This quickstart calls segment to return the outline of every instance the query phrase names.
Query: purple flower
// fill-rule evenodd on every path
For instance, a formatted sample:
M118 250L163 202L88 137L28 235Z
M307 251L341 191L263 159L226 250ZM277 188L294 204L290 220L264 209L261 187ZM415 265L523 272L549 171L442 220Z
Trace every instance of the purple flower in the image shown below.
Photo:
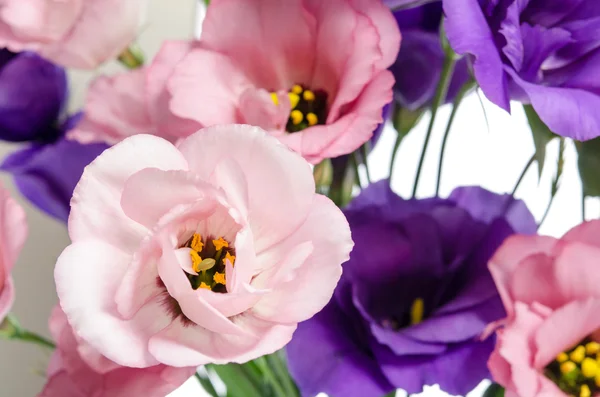
M430 103L434 96L440 77L443 65L444 55L440 40L440 27L443 13L441 0L418 7L393 12L403 36L402 45L397 60L390 68L396 79L394 90L395 99L401 106L414 110ZM457 62L452 80L446 98L448 102L452 101L460 89L470 78L466 59L462 59Z
M13 175L16 186L25 197L40 209L54 217L64 221L68 218L72 193L83 172L84 168L109 146L102 144L83 144L65 139L65 133L79 121L81 113L70 118L51 134L57 138L51 142L37 142L30 145L9 155L0 166L1 170L9 172Z
M442 389L452 394L464 395L489 375L486 362L494 346L493 337L482 341L478 338L488 323L501 318L506 314L486 263L506 237L514 233L536 233L536 222L524 203L506 195L498 195L477 187L458 188L446 199L404 200L392 192L387 181L381 181L364 190L345 211L351 228L355 246L333 298L322 312L300 325L287 349L290 369L304 396L313 396L322 391L333 397L378 397L398 387L415 394L426 385L439 384Z
M0 50L0 140L12 141L49 140L55 139L56 128L54 126L60 114L67 97L67 81L64 69L53 64L33 53L25 52L16 54L5 50Z
M488 99L506 110L510 110L509 99L530 103L550 129L560 135L580 140L585 140L600 136L600 80L597 75L600 65L600 2L596 0L453 0L444 2L447 35L454 50L461 54L473 55L475 77Z

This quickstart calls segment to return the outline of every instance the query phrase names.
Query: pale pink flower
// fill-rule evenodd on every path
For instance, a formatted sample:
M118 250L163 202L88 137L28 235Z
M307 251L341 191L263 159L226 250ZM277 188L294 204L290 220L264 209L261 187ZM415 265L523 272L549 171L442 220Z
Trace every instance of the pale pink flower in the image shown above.
M195 367L179 368L158 365L147 368L130 368L121 366L109 360L100 354L92 347L76 336L71 328L63 311L57 306L53 311L49 320L50 329L58 349L53 353L47 371L48 380L39 397L163 397L175 390L195 373Z
M257 127L230 125L209 128L192 135L175 147L164 139L149 135L138 135L128 138L106 151L87 167L74 193L69 221L69 233L73 243L62 253L56 265L55 276L60 303L76 333L106 357L122 365L146 368L161 363L174 366L189 366L207 363L243 362L278 350L289 341L298 323L311 317L327 303L341 274L341 264L348 259L352 244L348 223L339 209L326 197L316 194L311 169L306 161Z
M6 189L0 185L0 324L10 310L14 300L14 286L10 273L25 242L28 230L25 217L25 213L21 206L11 197Z
M179 117L195 120L204 126L234 123L242 123L258 126L266 130L311 162L352 152L368 140L382 119L382 108L392 100L393 75L387 69L396 59L400 43L400 34L393 15L381 0L212 0L203 24L201 41L177 66L167 85L172 95L171 111Z
M0 0L0 47L6 47L13 51L33 50L52 61L64 66L87 69L92 68L109 59L114 58L130 44L136 34L145 0Z
M490 268L509 316L499 324L502 328L497 331L497 346L488 363L495 380L507 389L507 396L531 397L538 396L600 396L600 373L598 360L600 351L600 252L600 221L591 221L576 227L559 240L550 237L534 236L519 236L509 237L490 262ZM561 391L558 384L568 385L565 379L577 379Z

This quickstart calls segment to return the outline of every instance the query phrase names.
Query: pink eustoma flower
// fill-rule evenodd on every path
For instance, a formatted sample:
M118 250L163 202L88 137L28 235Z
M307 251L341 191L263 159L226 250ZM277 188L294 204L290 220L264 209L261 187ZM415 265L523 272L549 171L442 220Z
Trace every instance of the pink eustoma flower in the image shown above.
M71 328L63 311L57 306L53 311L49 320L50 330L57 344L57 348L50 360L47 372L48 380L39 397L142 397L163 397L175 390L195 373L195 368L177 368L160 365L147 368L133 368L123 367L111 361L99 354L96 350L76 336Z
M495 380L507 389L506 395L523 397L546 396L568 396L587 397L600 395L600 262L600 221L592 221L576 227L559 240L550 237L534 236L520 236L510 237L497 252L490 263L490 268L504 303L508 317L499 324L497 346L488 363Z
M289 341L298 323L311 317L327 303L341 274L341 264L348 259L352 244L348 223L339 209L326 197L316 194L311 169L306 161L257 127L230 125L207 128L188 137L176 147L164 139L149 135L138 135L128 138L106 151L87 167L74 193L68 227L72 243L61 255L56 265L55 276L60 303L77 334L109 359L125 366L146 367L161 363L181 367L211 363L243 362L280 349Z
M0 186L0 324L11 309L14 299L14 286L10 273L25 242L28 230L25 218L25 213L21 206L12 198L4 187Z
M92 69L107 60L115 57L130 44L136 34L145 0L1 0L0 5L0 46L8 48L12 51L32 50L60 65L77 68Z

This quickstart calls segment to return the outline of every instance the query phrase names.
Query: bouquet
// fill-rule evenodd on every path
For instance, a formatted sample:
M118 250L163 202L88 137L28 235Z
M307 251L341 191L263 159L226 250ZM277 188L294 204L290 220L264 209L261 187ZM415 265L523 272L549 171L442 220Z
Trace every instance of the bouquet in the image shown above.
M213 397L378 397L421 393L434 384L448 394L464 396L483 383L484 396L600 396L600 270L600 220L586 220L585 197L600 197L600 5L594 0L213 0L197 4L206 12L199 38L163 41L157 54L148 58L135 43L147 0L5 0L0 3L0 139L22 144L2 161L0 169L12 175L18 192L36 208L66 224L71 242L53 264L58 303L48 318L50 337L30 331L11 311L16 289L10 273L28 236L25 211L5 187L0 189L0 338L39 345L49 356L41 397L164 397L191 381ZM445 153L462 100L476 93L506 112L524 112L536 147L512 193L490 191L479 186L458 186L448 195L440 195ZM568 145L577 148L583 213L580 224L558 239L537 234L561 185ZM545 167L553 167L548 207L538 220L515 195L526 173L536 164L540 180ZM69 90L65 69L92 69L116 59L124 67L117 73L97 76L88 88L82 111L68 115ZM424 161L440 108L451 110L440 147L435 194L428 198L419 194ZM403 172L397 162L400 146L421 125L426 136L415 174ZM380 180L371 179L374 147L391 155L388 175ZM411 195L401 196L391 188L392 180L414 180ZM552 141L558 148L556 164L546 164L546 149ZM396 144L377 143L384 129L393 130Z

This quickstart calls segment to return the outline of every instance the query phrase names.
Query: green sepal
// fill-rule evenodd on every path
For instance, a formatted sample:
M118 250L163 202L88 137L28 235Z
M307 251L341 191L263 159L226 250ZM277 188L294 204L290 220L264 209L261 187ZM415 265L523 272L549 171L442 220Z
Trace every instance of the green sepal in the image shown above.
M549 142L550 142L557 137L540 118L534 108L530 105L523 105L523 108L527 117L532 134L535 147L535 155L538 166L538 179L541 177L545 162L546 152L546 148Z

